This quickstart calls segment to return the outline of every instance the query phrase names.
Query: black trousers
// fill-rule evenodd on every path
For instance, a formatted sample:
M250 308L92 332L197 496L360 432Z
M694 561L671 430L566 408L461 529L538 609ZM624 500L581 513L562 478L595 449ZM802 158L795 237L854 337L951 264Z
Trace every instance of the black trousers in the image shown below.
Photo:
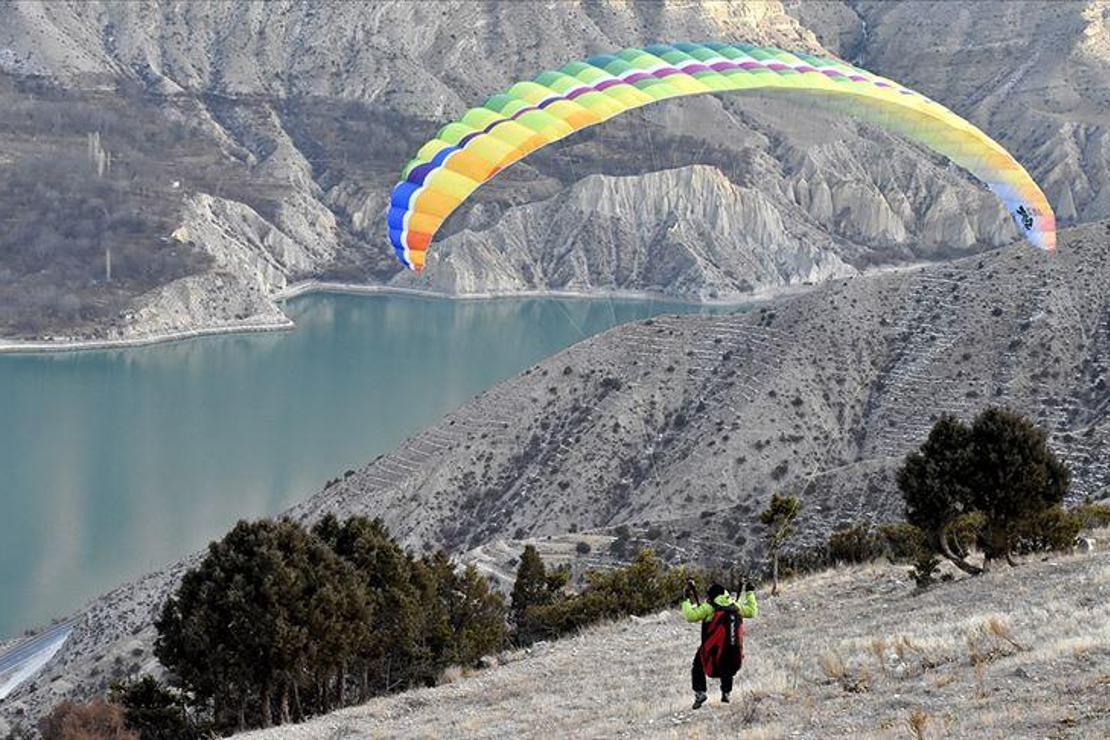
M694 657L691 671L692 687L695 692L705 693L707 689L707 679L701 662L699 650ZM720 677L721 689L722 693L731 693L733 686L733 675L724 675Z

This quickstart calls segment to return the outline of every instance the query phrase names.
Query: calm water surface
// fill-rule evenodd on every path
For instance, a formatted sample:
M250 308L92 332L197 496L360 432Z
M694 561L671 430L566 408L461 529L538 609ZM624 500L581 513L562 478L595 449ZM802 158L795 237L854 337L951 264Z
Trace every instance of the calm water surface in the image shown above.
M692 312L695 307L648 301L533 299L482 301L453 301L402 296L330 296L302 297L287 306L299 329L289 333L204 338L146 348L28 356L0 356L0 638L77 608L90 597L204 546L238 519L275 513L320 489L325 481L386 451L487 388L580 339L620 323L662 313Z

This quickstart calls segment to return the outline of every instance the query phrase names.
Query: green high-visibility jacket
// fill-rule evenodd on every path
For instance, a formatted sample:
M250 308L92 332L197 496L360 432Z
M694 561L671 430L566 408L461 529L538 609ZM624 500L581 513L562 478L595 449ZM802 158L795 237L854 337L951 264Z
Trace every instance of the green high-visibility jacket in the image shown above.
M720 607L726 607L731 604L736 606L741 616L745 619L750 619L758 616L758 606L754 592L749 591L744 594L743 600L739 601L734 599L729 594L722 594L713 601ZM682 602L681 607L685 619L689 622L706 622L712 619L715 609L713 603L707 602L695 606L688 598Z

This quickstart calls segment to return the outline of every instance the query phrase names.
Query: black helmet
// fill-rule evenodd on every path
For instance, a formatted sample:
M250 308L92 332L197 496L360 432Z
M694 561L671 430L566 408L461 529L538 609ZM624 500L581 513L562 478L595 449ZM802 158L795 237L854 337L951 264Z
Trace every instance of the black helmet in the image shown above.
M708 587L707 593L709 601L714 601L719 596L723 595L726 591L724 587L718 583L714 583Z

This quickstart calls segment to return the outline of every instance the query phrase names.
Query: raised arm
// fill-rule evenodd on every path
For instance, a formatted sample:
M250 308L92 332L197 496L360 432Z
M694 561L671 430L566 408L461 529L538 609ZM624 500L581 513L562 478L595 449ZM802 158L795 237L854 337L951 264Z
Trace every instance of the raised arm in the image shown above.
M744 594L742 599L736 602L739 612L743 618L748 619L757 617L759 612L758 606L754 592L749 591Z
M698 605L694 605L689 598L682 602L681 607L684 618L689 622L703 622L713 614L713 608L711 604L705 603Z

